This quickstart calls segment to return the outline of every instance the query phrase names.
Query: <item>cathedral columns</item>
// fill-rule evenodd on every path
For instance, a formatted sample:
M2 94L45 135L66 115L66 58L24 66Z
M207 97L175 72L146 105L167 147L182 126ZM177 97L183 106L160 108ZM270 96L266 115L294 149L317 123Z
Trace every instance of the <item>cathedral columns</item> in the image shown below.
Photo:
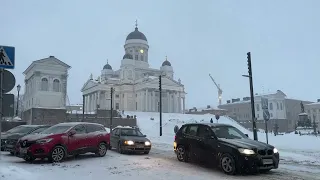
M145 111L147 112L149 108L148 107L148 89L146 89L145 94Z
M183 102L183 112L182 112L184 115L185 111L185 97L182 98Z
M178 113L181 113L181 95L179 91L178 94Z
M166 112L169 113L170 111L170 93L171 92L167 91L167 105Z
M155 112L155 108L156 110L155 105L155 91L153 88L152 93L151 104L152 110L150 111Z

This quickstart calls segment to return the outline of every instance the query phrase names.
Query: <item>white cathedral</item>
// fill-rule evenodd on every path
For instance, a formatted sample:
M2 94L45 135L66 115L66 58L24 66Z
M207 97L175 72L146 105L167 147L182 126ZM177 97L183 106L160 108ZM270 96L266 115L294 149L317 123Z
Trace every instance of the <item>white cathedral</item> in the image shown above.
M91 113L99 109L106 110L110 110L111 106L111 88L114 88L113 99L113 109L128 111L159 112L159 77L161 74L162 88L162 112L169 113L181 113L185 112L185 97L186 93L180 79L178 81L174 80L174 72L170 62L166 59L162 64L161 69L156 69L150 68L148 55L149 49L147 38L143 33L139 31L136 24L136 29L127 36L124 47L125 54L121 61L121 65L119 70L114 70L108 62L103 68L100 76L94 79L91 74L88 81L83 86L81 90L84 100L85 107L84 108L86 113Z

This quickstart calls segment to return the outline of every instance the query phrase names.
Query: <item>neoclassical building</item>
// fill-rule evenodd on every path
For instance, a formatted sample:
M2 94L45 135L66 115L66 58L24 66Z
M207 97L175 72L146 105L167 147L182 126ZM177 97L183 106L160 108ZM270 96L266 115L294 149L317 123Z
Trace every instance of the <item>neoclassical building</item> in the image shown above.
M53 56L48 56L50 57L34 61L31 64L23 73L25 76L25 90L23 98L23 103L24 111L34 108L57 109L66 109L67 87L67 83L68 71L71 67Z
M113 99L113 108L115 109L127 111L159 112L159 77L161 74L162 86L162 108L163 112L174 113L182 113L185 109L185 97L186 93L180 79L175 81L173 68L167 58L164 61L159 69L151 68L149 64L149 47L147 39L143 33L139 31L137 25L136 26L135 30L126 37L124 48L124 55L121 61L120 69L114 70L108 62L103 68L100 76L94 78L92 74L91 74L89 79L86 81L81 90L84 98L85 110L86 113L91 113L98 109L110 109L111 105L111 87L114 88Z

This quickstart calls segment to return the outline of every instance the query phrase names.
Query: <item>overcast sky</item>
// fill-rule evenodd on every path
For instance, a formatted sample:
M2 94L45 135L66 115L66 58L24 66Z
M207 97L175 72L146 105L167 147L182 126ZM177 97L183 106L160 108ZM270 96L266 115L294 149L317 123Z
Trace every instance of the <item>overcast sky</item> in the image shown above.
M180 78L185 87L187 94L186 104L188 108L195 106L217 105L217 90L208 75L210 73L221 86L223 90L223 102L231 98L249 96L249 86L248 79L240 76L247 73L246 53L251 50L255 93L266 93L281 90L290 97L314 101L319 98L320 40L320 0L271 0L267 1L249 0L204 0L198 1L174 0L92 0L57 0L53 1L33 0L3 0L0 5L1 22L0 27L0 45L16 46L16 67L14 71L18 83L23 84L24 77L22 73L32 61L53 55L71 66L68 82L68 95L71 104L81 103L82 99L80 90L92 72L95 77L99 75L108 58L113 69L119 69L124 52L123 46L127 35L134 30L135 19L138 19L139 30L145 34L150 45L149 54L149 62L152 68L159 68L167 55L174 69L176 79Z

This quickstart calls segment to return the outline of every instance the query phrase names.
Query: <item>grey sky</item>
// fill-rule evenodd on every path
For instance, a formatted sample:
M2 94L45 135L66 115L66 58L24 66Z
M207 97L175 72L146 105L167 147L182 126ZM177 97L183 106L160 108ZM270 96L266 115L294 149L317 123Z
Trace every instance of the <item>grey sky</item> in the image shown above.
M179 0L134 0L118 0L114 1L106 0L95 1L73 0L57 0L53 1L33 0L24 1L13 0L1 1L0 45L16 46L16 69L14 70L18 83L23 84L23 72L33 60L37 60L52 55L72 66L69 73L68 96L72 104L82 102L80 89L92 72L97 77L108 60L114 69L118 69L124 52L123 47L127 34L134 30L134 21L138 19L139 29L147 36L150 47L149 62L153 68L159 68L167 55L173 66L176 78L181 78L188 94L186 101L188 108L210 104L217 104L217 90L208 76L209 72L223 88L223 102L231 98L249 96L248 80L240 75L247 73L246 60L246 53L251 50L252 54L255 93L261 93L281 89L290 97L314 101L319 97L319 74L320 10L320 0L281 0L266 1L248 0L244 1L234 0L222 0L218 1L210 0L193 1Z

